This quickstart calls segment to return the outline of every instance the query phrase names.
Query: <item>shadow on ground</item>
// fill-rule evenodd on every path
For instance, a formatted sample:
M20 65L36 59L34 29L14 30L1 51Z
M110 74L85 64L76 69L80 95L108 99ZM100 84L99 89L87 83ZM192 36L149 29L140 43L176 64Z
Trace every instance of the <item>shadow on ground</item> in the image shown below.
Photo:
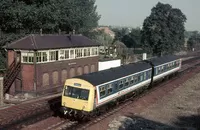
M132 120L127 127L127 125L123 125L126 127L122 128L121 126L120 130L200 130L200 115L196 116L194 115L187 117L188 116L183 117L179 117L178 116L177 121L171 123L173 124L169 125L165 124L162 123L147 119L138 116L132 115L127 117ZM125 123L126 124L127 124L126 120Z
M190 116L184 116L178 117L177 121L173 123L175 124L174 125L181 127L190 127L195 128L199 130L200 130L200 115L192 115Z

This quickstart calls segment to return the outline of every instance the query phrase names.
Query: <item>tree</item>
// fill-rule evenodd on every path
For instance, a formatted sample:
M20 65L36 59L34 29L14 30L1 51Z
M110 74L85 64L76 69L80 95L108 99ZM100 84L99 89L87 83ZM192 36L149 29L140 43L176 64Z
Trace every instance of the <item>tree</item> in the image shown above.
M115 33L115 37L114 41L120 41L124 43L128 48L132 48L133 47L135 48L141 46L141 30L138 28L132 28L131 32L128 28L121 28L123 29L115 28L113 30Z
M108 34L103 31L105 30L94 30L96 31L92 31L90 36L89 37L94 41L101 44L101 47L102 45L106 56L107 52L106 54L106 49L108 49L108 54L109 52L109 47L112 46L113 42L113 38Z
M123 36L122 41L128 48L134 48L142 46L141 45L141 41L140 43L141 39L141 30L138 28L133 28L130 33L126 34L128 35Z
M115 36L114 41L122 41L122 38L129 33L128 30L128 28L120 28L122 29L118 28L114 28L111 30L115 32Z
M193 50L194 47L195 49L200 47L200 35L198 31L194 31L192 32L191 33L191 34L187 42L187 45L189 50Z
M29 33L35 32L39 32L39 29L42 28L44 33L53 33L58 32L58 28L59 29L63 30L67 32L74 30L73 29L80 33L84 33L90 30L98 25L98 21L100 18L96 11L97 6L93 5L95 4L95 0L86 0L82 1L78 0L30 0L18 0L14 1L8 0L4 0L0 2L0 11L1 17L0 22L0 26L3 31L6 32L18 33L17 31L23 30Z
M178 51L183 47L184 43L184 33L185 29L184 24L186 21L186 16L182 13L180 9L174 8L172 8L172 6L168 4L163 4L159 2L156 6L152 8L150 16L147 17L144 21L143 25L141 42L142 42L144 50L155 55L173 54L176 51Z

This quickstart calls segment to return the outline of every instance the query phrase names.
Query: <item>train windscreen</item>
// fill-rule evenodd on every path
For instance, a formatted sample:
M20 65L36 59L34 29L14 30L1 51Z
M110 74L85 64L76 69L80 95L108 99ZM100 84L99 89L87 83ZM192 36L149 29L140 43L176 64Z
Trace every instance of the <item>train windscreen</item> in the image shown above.
M88 100L89 94L89 90L85 89L77 88L69 86L67 86L65 90L64 95L65 96L78 99L84 100Z

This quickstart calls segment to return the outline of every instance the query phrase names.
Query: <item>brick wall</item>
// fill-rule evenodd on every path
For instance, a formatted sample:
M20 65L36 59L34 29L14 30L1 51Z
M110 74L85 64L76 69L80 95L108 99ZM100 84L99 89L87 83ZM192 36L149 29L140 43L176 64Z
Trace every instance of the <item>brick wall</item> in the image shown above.
M22 83L23 89L22 87L23 90L21 91L33 91L34 89L34 65L30 64L31 65L27 64L22 64L22 68L21 66L22 70Z
M14 61L15 57L15 52L13 50L9 50L7 51L8 55L8 60L7 58L8 62L8 66Z

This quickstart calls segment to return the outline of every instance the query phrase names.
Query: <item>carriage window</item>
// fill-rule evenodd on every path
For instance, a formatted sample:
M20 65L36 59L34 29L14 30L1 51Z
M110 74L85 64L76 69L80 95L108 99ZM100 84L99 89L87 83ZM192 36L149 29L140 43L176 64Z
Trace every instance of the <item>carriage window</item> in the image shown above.
M138 81L138 79L136 75L134 78L135 85Z
M161 71L162 72L164 72L164 66L162 66Z
M167 65L167 69L168 71L170 67L168 63Z
M118 85L119 84L115 83L115 91L119 90L118 89Z
M138 75L137 78L137 82L140 82L140 75Z
M169 64L169 69L173 68L172 67L172 64L170 62Z
M123 81L121 80L119 84L119 89L123 88Z
M126 88L129 84L129 82L127 81L129 81L127 77L125 80L125 86Z
M157 76L158 72L158 68L157 66L155 73Z
M133 84L134 82L134 77L132 75L130 82L130 84Z
M105 87L106 86L102 86L101 88L100 86L100 97L102 97L106 94Z
M149 71L150 79L152 75L152 71Z
M140 80L142 83L143 79L143 72L140 76Z
M166 71L167 67L167 65L164 65L164 73Z
M112 84L109 84L107 90L108 94L111 94L112 92Z
M147 77L148 72L145 71L144 74L144 79L145 81L147 79L146 75Z
M177 61L177 68L179 65L179 61Z
M162 67L158 67L158 74L162 73L161 72Z

